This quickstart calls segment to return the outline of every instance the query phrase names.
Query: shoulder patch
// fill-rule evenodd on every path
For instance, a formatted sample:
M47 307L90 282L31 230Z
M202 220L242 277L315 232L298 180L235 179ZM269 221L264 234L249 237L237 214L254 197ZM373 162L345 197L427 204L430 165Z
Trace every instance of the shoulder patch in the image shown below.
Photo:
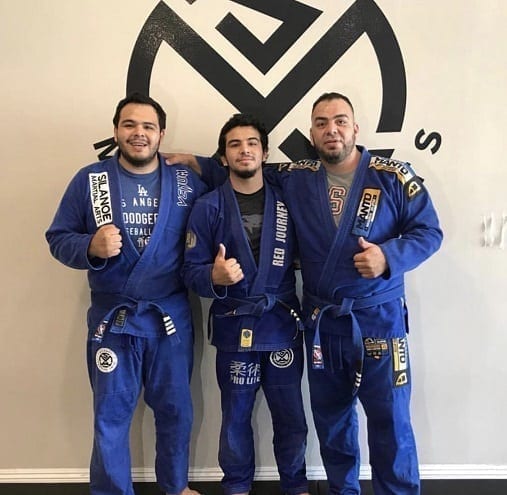
M423 191L422 179L418 177L412 168L409 163L387 158L376 156L372 156L368 167L379 171L383 171L395 174L402 185L409 199L415 198L419 193Z
M301 161L294 162L282 163L278 164L277 169L280 172L285 171L290 172L296 170L301 170L306 169L315 172L319 170L321 165L320 161L310 160L299 160Z
M197 242L197 238L196 234L192 231L191 230L187 230L186 234L185 245L186 249L192 249L196 247Z

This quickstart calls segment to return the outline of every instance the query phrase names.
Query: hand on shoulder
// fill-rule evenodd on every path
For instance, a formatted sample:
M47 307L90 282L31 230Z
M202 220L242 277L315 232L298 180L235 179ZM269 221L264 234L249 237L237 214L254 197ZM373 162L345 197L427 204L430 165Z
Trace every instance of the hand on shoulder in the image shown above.
M199 164L195 155L188 153L172 152L170 153L161 153L165 160L166 165L172 166L173 165L182 164L188 166L195 172L200 175L201 173L201 169Z

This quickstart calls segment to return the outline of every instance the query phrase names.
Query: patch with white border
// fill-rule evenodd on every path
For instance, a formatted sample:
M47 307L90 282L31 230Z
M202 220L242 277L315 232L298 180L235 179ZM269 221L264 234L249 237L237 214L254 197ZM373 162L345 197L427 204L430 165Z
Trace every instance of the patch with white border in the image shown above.
M353 228L352 233L359 236L363 236L367 238L371 230L379 204L381 189L365 188L362 195L356 215Z
M106 172L99 173L89 173L90 198L92 205L92 209L97 227L112 223L113 222L112 203L109 184L108 173Z
M294 353L292 349L283 349L285 350L275 351L271 352L270 357L270 361L272 365L278 368L287 368L291 366L294 361Z
M409 383L409 370L408 347L408 342L406 337L402 338L396 338L392 339L392 350L393 372L393 381L395 387L399 387Z
M95 358L97 368L104 373L109 373L113 371L117 367L118 363L118 358L114 351L108 348L103 347L97 350Z

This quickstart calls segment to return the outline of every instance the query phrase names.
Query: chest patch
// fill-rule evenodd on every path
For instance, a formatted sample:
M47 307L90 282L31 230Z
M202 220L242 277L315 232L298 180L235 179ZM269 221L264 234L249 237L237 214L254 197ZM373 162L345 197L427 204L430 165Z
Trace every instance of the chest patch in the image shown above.
M379 204L381 189L365 188L362 195L356 215L352 232L353 234L367 238L371 230Z
M91 199L93 213L98 228L106 224L113 223L111 198L108 175L107 171L102 173L89 173L90 198Z

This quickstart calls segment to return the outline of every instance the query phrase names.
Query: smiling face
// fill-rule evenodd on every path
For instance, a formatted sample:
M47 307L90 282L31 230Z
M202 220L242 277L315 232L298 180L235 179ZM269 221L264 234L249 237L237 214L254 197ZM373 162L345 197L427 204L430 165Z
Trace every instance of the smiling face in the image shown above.
M345 100L337 98L327 100L323 100L316 105L312 113L312 123L310 131L311 141L324 164L328 166L339 165L348 160L355 152L356 137L358 133L359 128L354 119L354 115L351 107Z
M145 104L129 103L123 107L120 113L117 127L114 130L114 137L120 151L120 156L119 160L122 166L133 173L148 173L154 170L158 167L158 159L157 154L164 131L160 129L158 115L154 108L150 105Z
M225 138L225 160L230 170L230 175L242 179L247 179L258 176L262 178L262 163L267 157L267 151L263 150L259 131L254 126L239 126L233 128L226 133Z

